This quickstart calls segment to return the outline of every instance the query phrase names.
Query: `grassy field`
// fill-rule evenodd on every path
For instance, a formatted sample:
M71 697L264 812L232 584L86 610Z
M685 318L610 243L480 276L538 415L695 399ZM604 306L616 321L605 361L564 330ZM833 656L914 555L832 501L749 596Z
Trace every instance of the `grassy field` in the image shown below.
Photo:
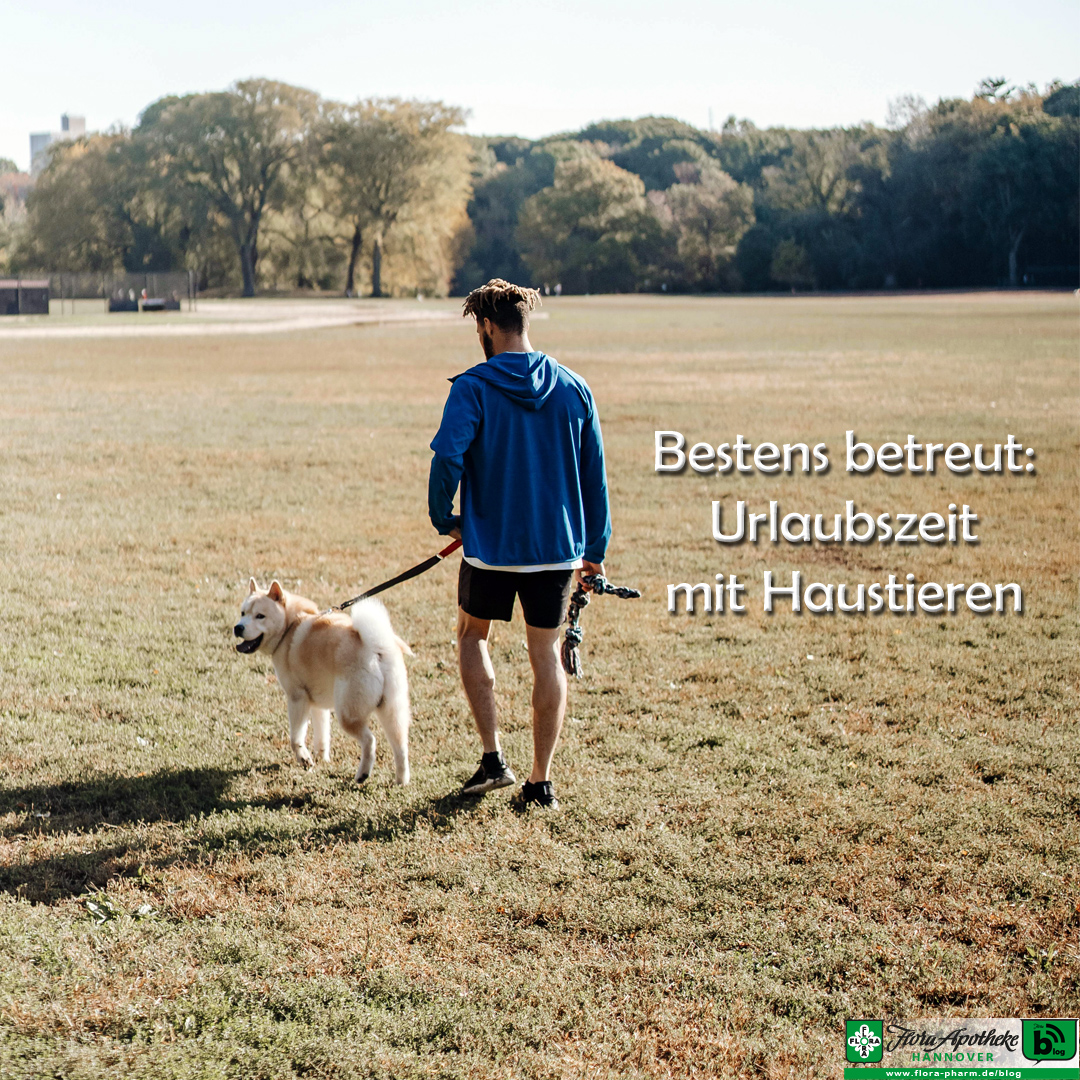
M1077 601L1077 308L1071 295L736 299L606 298L551 300L533 341L590 380L604 417L615 528L608 573L645 591L643 600L598 599L585 614L584 679L573 687L556 776L562 812L517 814L505 794L470 803L455 794L480 754L456 674L454 566L444 566L386 595L397 631L412 644L413 784L394 789L384 746L373 780L357 790L353 743L335 728L332 764L306 772L290 763L284 702L267 659L236 656L229 633L251 573L329 605L437 550L425 503L429 449L451 375L479 359L470 325L352 327L273 337L0 342L3 626L0 656L0 1077L99 1078L841 1076L844 1017L1074 1015L1080 1007L1080 765ZM980 516L981 545L956 547L718 546L709 535L712 498L832 514L850 497L866 509L928 511L967 501ZM804 580L867 582L915 571L920 581L1021 582L1023 616L764 616L759 589L763 569L804 571ZM1002 443L1009 432L1038 451L1036 476L847 477L841 458L847 428L866 438ZM681 429L691 441L826 441L835 466L825 477L654 475L653 429ZM497 629L494 646L508 757L521 773L530 758L527 663L520 621ZM669 616L666 584L737 571L750 586L746 616Z

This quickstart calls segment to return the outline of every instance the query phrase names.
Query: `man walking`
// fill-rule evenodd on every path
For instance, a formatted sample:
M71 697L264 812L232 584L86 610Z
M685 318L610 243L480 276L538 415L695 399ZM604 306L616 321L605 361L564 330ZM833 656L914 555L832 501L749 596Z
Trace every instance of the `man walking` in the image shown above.
M461 678L484 749L479 769L463 787L463 795L479 795L517 782L500 749L494 688L496 679L487 647L492 620L510 621L516 597L521 602L533 679L533 764L521 794L524 803L557 809L549 771L565 713L567 684L560 660L560 630L575 575L604 574L603 561L611 530L601 430L591 391L583 379L531 345L528 337L529 313L539 301L539 293L496 278L467 296L463 315L473 317L486 361L453 378L439 430L430 446L434 452L429 481L429 515L438 532L463 539L463 557L459 573L457 637ZM453 499L460 483L460 517L453 514Z

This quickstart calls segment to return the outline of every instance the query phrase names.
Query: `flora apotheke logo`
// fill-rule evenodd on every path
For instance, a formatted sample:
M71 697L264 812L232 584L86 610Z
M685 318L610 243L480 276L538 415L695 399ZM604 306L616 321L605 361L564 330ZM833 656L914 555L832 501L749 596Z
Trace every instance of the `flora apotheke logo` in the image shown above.
M845 1025L846 1047L846 1059L850 1062L881 1062L883 1054L883 1020L846 1020Z

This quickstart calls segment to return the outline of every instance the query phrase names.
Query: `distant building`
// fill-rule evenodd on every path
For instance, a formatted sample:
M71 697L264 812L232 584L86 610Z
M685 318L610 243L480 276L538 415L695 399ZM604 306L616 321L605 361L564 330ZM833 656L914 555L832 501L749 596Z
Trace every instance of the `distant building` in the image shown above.
M0 316L12 315L49 314L50 283L47 279L0 279Z
M86 134L86 124L85 117L65 114L61 116L61 130L57 132L32 133L30 137L31 157L31 172L35 177L44 166L47 159L44 152L52 143L80 138Z

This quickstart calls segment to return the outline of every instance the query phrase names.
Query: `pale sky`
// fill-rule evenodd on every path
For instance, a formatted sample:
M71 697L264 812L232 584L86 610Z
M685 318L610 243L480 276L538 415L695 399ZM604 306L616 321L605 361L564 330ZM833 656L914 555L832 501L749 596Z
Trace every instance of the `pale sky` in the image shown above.
M438 99L470 109L469 132L534 137L575 129L595 120L665 114L706 128L711 108L716 127L731 113L760 125L821 126L884 121L889 100L909 92L935 102L939 97L968 96L984 76L1003 76L1018 84L1080 77L1080 5L1074 0L981 0L909 0L902 4L871 0L690 0L662 4L628 0L552 0L537 2L297 0L155 2L141 5L91 0L0 0L0 155L28 167L30 132L58 129L61 112L87 116L88 131L133 124L142 108L165 94L220 89L237 79L257 75L301 85L340 101L380 95Z

